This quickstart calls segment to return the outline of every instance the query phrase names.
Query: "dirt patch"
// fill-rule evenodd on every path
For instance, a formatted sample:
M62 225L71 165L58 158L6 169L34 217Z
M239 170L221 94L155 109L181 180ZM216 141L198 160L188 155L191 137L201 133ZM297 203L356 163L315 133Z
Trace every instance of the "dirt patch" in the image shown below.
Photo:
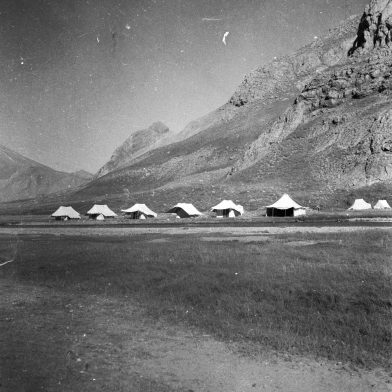
M2 284L4 289L0 306L8 315L6 320L0 320L4 349L0 354L0 364L4 375L13 374L21 379L2 378L3 391L22 391L21 386L35 385L36 390L42 389L43 384L48 391L67 391L78 390L91 391L106 390L129 391L212 391L216 392L275 391L295 392L380 391L391 391L391 385L386 374L379 371L368 372L349 369L342 364L290 356L283 357L269 352L261 353L250 357L240 352L238 346L223 343L185 327L169 325L146 316L143 309L128 298L121 301L98 296L87 296L76 301L71 298L63 299L61 293L41 288L37 289L24 284ZM31 350L39 347L42 357L51 360L37 361L37 356L26 356L26 341ZM10 338L22 328L30 328L33 333L20 340ZM42 298L51 299L46 304L44 313L36 311ZM37 370L34 366L48 367L51 372L41 373L41 378L37 378ZM16 303L28 301L29 305L21 313ZM11 341L16 345L12 351L6 350ZM36 308L29 314L32 303ZM23 366L15 370L8 369L16 366ZM22 320L28 316L28 325ZM44 341L51 341L45 346ZM86 314L90 315L87 322Z
M375 372L358 372L344 367L341 363L319 362L300 357L288 357L284 358L268 353L251 358L239 354L236 346L220 342L207 335L202 335L194 331L188 331L184 328L169 326L162 323L146 319L137 307L132 307L132 321L115 319L109 323L105 316L96 319L96 323L101 327L86 338L85 346L102 347L102 342L107 341L107 336L122 337L121 350L122 367L127 368L126 372L136 373L145 378L153 380L158 384L167 385L175 390L197 391L204 392L211 391L218 392L267 391L304 392L323 391L327 392L348 391L362 392L376 390L380 392L390 391L387 376L381 373L377 377ZM89 351L82 355L84 362L95 363L95 376L98 381L102 370ZM108 303L104 303L103 308L112 305ZM114 345L114 352L111 357L116 357ZM79 346L79 352L84 350ZM121 376L126 379L126 373Z
M0 235L27 235L31 236L50 235L54 233L58 236L99 237L106 236L132 236L144 234L153 235L163 235L168 236L182 234L186 235L203 234L211 235L248 236L263 236L267 234L271 235L301 233L327 234L332 233L342 233L372 231L391 231L392 227L381 227L354 226L350 227L342 226L328 226L318 227L314 226L268 227L268 231L266 234L266 227L232 227L228 226L218 227L187 227L185 231L183 226L173 227L139 227L135 226L131 227L99 227L95 228L87 227L60 227L52 228L49 226L43 226L38 228L8 227L0 227Z
M348 221L355 222L382 222L387 223L392 222L392 218L387 218L377 217L371 218L373 217L370 217L366 218L349 218Z
M332 363L311 361L305 358L287 358L286 361L272 355L266 355L251 359L239 355L228 346L212 339L185 335L177 331L174 336L162 340L162 336L149 346L149 352L153 355L138 364L139 371L147 376L156 375L161 381L176 388L181 387L190 388L191 390L224 392L231 391L277 391L294 392L301 391L305 392L322 391L328 392L341 391L390 391L387 379L379 379L372 373L359 373L346 370L341 364L337 365Z
M156 238L158 239L154 239L147 242L154 243L165 243L169 242L169 239L167 238Z
M338 241L325 241L305 240L300 240L298 241L291 241L285 242L285 245L296 247L308 246L319 245L331 245L337 243L341 243Z
M214 242L230 242L235 241L247 243L258 242L266 242L270 240L271 239L266 236L260 236L255 235L251 236L221 236L201 237L200 239L201 241Z

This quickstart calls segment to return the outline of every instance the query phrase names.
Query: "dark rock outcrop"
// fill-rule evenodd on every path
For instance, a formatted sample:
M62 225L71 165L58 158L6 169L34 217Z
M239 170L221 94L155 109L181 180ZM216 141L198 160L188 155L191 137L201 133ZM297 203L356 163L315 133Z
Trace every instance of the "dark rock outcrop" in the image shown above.
M353 54L356 50L367 51L376 48L390 48L392 45L392 0L371 0L370 4L366 7L358 28L357 37L349 54Z

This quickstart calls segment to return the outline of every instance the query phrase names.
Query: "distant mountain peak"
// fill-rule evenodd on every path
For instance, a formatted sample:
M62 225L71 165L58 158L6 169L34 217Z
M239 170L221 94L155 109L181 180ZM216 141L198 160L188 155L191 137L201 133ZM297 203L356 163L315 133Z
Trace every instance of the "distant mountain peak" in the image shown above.
M84 170L78 170L78 171L71 173L78 177L88 180L92 179L93 178L93 174Z
M157 121L153 123L146 129L153 129L157 131L168 132L169 130L168 126L166 126L163 122L159 121Z
M49 167L26 157L4 146L0 145L0 202L14 200L33 198L38 196L55 192L60 192L70 188L77 187L87 182L87 178L73 174L62 172Z
M160 146L164 140L167 140L171 134L170 130L162 121L156 121L147 128L137 131L132 134L115 150L110 159L98 172L96 176L98 178L112 171L131 163L134 159L151 150Z

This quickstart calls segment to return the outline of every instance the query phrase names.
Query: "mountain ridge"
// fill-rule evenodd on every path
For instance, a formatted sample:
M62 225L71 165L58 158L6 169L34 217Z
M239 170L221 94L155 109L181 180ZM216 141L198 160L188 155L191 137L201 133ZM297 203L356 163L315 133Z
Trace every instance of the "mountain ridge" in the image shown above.
M141 155L157 147L171 136L171 131L166 125L159 121L152 124L147 128L132 133L113 153L109 161L100 168L94 178L102 177L102 176L129 164Z
M160 193L175 189L186 188L193 194L200 184L220 183L223 188L235 188L231 177L239 166L237 162L243 161L254 142L258 140L263 131L272 127L276 118L288 111L284 121L290 122L291 131L298 125L295 121L296 111L290 108L292 103L310 81L315 73L319 74L345 60L355 38L360 17L355 16L329 32L325 38L317 40L298 50L295 54L277 59L263 67L257 69L247 76L225 105L201 118L190 123L180 132L178 141L140 155L134 163L106 175L89 184L81 191L80 195L107 195L109 187L111 193L121 194L126 189L130 192L148 192L155 187ZM270 132L271 140L278 143L280 130L276 127ZM289 132L282 132L279 137L284 138Z
M26 157L0 144L0 202L32 198L54 192L64 191L64 190L77 187L85 183L91 177L87 178L73 173L67 173L50 168L50 167Z
M324 147L319 141L314 143L318 152L326 152L331 145L331 140L335 139L334 148L340 152L340 156L334 159L340 163L340 167L334 165L328 168L320 163L320 176L330 185L349 187L367 186L382 181L391 181L392 161L390 154L392 141L389 129L392 107L389 103L392 89L391 74L392 60L388 41L384 39L379 42L379 26L382 26L384 17L388 20L392 14L392 7L383 7L383 2L372 1L366 8L360 20L356 38L344 62L333 67L318 75L313 75L313 79L305 86L292 105L274 124L270 132L261 136L250 148L241 161L233 167L231 175L246 170L253 165L261 165L264 159L271 161L271 154L266 147L270 143L278 143L300 127L321 119L323 125L330 124L326 127L321 126L318 136L324 138ZM324 156L323 160L332 161L331 157L335 152L329 150L329 156ZM380 9L389 12L385 15L380 13ZM384 36L390 35L390 31L383 32ZM376 18L378 28L374 26ZM353 111L357 105L359 110ZM333 130L331 135L331 125Z

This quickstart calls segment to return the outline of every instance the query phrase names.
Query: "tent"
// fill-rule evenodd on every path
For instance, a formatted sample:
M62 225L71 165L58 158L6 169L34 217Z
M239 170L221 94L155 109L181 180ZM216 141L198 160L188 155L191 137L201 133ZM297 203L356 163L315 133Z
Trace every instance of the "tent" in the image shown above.
M292 216L300 216L306 214L306 208L301 206L293 200L291 198L288 194L284 194L278 201L273 204L266 207L266 212L267 216L277 216L281 217Z
M169 213L173 213L177 214L177 218L186 218L199 216L203 215L202 213L195 208L192 204L186 203L178 203L178 204L171 208L168 212Z
M371 205L362 199L356 199L351 207L348 208L348 210L367 210L372 208Z
M96 204L86 213L91 217L89 218L98 219L99 215L101 215L105 218L113 218L118 215L116 214L106 205L100 205Z
M211 212L212 211L216 212L217 216L217 218L230 217L235 217L241 215L243 215L244 211L244 207L240 205L236 205L232 200L224 200L217 205L211 208Z
M391 208L387 201L385 200L378 200L378 201L374 206L373 208L376 209L391 209Z
M100 214L98 215L97 215L95 219L98 221L102 221L106 219L105 218L104 215Z
M81 219L80 214L76 211L70 206L60 206L51 216L55 218L57 220L79 219Z
M144 204L136 204L130 208L122 210L121 211L130 216L131 219L140 219L153 218L157 217L157 214L151 210Z

